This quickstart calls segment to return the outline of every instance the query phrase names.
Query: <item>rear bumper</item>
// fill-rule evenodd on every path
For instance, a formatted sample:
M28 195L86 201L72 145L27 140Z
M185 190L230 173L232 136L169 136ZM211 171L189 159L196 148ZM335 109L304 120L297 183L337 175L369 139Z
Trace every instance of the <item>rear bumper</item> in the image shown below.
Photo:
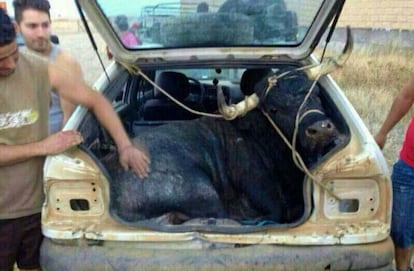
M202 249L180 250L162 249L143 249L123 246L121 242L113 245L96 245L90 246L86 245L65 245L56 243L46 237L41 248L41 263L44 271L89 270L193 270L201 271L206 270L320 270L382 270L387 271L392 270L393 252L393 245L391 239L376 243L360 245L308 246L260 245L254 245L236 248Z

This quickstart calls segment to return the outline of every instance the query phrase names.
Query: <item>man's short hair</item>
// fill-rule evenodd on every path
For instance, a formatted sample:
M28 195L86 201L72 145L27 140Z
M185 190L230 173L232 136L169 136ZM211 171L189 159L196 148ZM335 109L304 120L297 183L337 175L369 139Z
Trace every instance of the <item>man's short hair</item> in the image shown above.
M14 0L13 3L15 15L15 20L19 25L23 18L23 12L27 9L34 9L43 12L47 13L47 14L50 19L50 4L48 0Z
M16 36L16 34L14 26L10 18L5 12L4 10L0 8L0 46L3 46L9 44L15 40Z

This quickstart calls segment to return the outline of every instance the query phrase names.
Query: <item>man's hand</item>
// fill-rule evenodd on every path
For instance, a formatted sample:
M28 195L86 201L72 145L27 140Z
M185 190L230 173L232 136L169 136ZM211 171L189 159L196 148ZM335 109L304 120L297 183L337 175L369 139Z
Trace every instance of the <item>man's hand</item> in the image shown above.
M129 170L130 169L134 172L139 175L140 178L146 178L150 170L149 166L150 162L149 158L145 152L132 145L122 148L119 152L119 159L120 163L125 170Z
M383 149L384 146L387 138L386 135L384 135L380 133L376 134L374 138L376 142L380 148L381 149Z
M50 135L46 138L40 142L39 142L44 150L45 155L51 155L60 153L70 148L79 144L83 141L83 137L81 135L78 131L68 130L70 131L60 131L54 134Z

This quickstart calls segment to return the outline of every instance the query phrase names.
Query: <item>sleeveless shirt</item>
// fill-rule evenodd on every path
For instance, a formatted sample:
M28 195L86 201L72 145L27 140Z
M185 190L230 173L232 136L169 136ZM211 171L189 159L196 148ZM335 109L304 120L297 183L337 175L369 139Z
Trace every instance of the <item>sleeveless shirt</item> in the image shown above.
M48 133L48 112L50 100L50 86L48 74L48 61L41 58L24 52L20 52L15 71L11 75L4 77L0 77L0 144L10 145L19 144L25 144L35 142L47 137ZM43 179L43 167L44 157L35 157L8 166L0 166L0 219L7 219L16 218L33 214L40 212L44 200L42 183Z
M61 130L63 125L63 112L61 107L60 98L58 94L53 90L51 93L51 104L49 110L49 134L52 134L57 132ZM51 51L49 55L49 61L54 62L57 56L60 52L61 51L59 47L59 46L52 44Z
M400 159L412 167L414 167L414 116L413 116L407 128L401 150L400 151Z

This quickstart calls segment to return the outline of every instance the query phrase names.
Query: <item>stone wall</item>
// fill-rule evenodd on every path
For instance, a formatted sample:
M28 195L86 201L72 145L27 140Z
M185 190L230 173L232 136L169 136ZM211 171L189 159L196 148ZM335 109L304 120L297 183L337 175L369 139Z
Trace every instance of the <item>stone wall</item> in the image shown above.
M347 0L344 7L339 23L340 26L349 25L354 28L362 28L383 29L392 30L390 29L403 30L414 30L414 0Z
M333 40L343 40L343 28L348 25L353 29L354 36L356 44L386 45L390 45L398 47L409 48L414 48L414 0L347 0L338 23L339 28Z
M356 43L363 44L391 44L404 47L414 48L414 0L347 0L338 23L339 29L335 35L334 40L343 41L343 28L348 25L353 29L354 36ZM60 19L53 21L53 32L59 34L84 32L84 27L79 20L70 20ZM286 0L288 5L303 4L304 0ZM216 7L222 0L209 0L209 3Z
M414 0L347 0L344 7L341 17L339 21L339 26L344 26L349 25L354 28L390 29L407 30L414 30ZM82 30L83 28L79 22L75 20L68 20L60 19L53 22L55 30L58 32L76 32ZM208 0L212 6L217 5L215 0ZM304 1L292 0L285 0L288 2L302 2Z

